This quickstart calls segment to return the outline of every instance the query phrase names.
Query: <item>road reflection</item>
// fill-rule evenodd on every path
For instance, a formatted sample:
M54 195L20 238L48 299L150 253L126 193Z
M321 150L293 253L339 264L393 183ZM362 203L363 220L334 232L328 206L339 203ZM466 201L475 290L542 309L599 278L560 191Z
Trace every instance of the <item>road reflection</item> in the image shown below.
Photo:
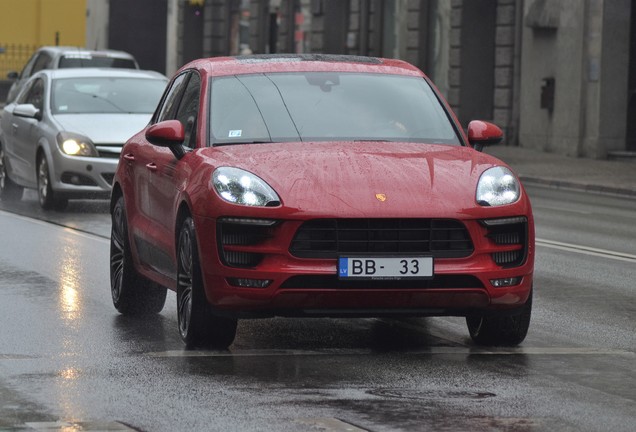
M63 241L62 245L57 252L52 254L53 258L59 260L59 277L56 279L60 281L59 294L58 302L61 314L61 319L66 322L71 324L82 317L82 297L77 289L85 283L81 279L81 259L78 255L80 249L77 243L80 239L71 237L67 237Z

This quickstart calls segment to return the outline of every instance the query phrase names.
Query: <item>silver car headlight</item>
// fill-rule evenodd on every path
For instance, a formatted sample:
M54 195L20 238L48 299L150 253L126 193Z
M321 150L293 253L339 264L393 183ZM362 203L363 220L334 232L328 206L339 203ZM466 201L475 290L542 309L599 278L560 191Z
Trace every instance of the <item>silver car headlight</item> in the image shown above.
M476 197L477 202L483 206L498 206L511 204L519 200L520 194L520 184L516 177L508 168L497 166L487 170L481 175L477 186Z
M274 190L263 180L254 174L241 169L229 167L219 167L214 171L212 181L214 188L221 198L231 203L250 206L272 206L280 204L280 199Z
M98 157L99 155L92 141L87 136L69 132L61 132L57 134L56 139L58 146L64 154L71 156Z

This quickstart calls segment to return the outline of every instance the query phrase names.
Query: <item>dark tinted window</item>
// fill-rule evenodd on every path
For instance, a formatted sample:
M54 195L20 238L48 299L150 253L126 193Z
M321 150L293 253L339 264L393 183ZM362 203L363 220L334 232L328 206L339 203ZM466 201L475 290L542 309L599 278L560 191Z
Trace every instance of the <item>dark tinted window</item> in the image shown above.
M186 137L183 144L193 149L196 145L196 129L198 114L200 95L200 76L196 73L192 73L188 81L187 86L184 92L175 118L180 121L184 126Z
M381 74L337 73L280 73L249 75L239 75L214 79L211 88L211 106L212 143L291 141L377 140L453 144L461 144L450 119L431 88L423 78Z
M43 52L38 55L38 56L35 62L31 71L30 70L30 75L32 75L41 70L50 68L50 64L52 59L47 53Z
M36 53L31 57L21 72L20 77L21 78L25 79L31 76L31 72L34 66L34 65L39 57L39 54Z
M59 59L58 68L94 67L119 68L136 69L137 67L135 62L131 59L102 56L79 54L69 54Z
M183 73L174 79L171 86L162 102L159 113L156 120L158 122L170 119L174 119L175 117L184 88L184 86L187 82L186 80L187 74Z
M42 112L43 107L44 93L44 83L42 79L36 79L32 84L28 90L24 93L21 99L23 103L32 104L38 109Z
M18 94L16 99L16 103L21 104L28 103L27 100L31 91L31 89L36 81L28 81L23 88L21 93Z

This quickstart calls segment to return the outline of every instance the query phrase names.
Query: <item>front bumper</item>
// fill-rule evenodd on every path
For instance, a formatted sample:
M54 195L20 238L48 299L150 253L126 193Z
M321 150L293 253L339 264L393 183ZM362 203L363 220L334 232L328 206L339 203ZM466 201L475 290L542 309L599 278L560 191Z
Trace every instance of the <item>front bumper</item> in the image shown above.
M58 151L53 153L53 164L49 168L50 172L52 189L59 195L71 198L108 198L112 188L112 183L118 162L118 158L110 157L74 157L63 154Z
M243 267L227 265L227 260L218 241L217 219L195 216L201 264L207 299L218 312L239 317L270 316L417 316L450 315L460 316L506 312L521 307L526 301L533 286L534 236L531 219L526 221L528 226L523 261L512 266L497 264L493 256L512 250L511 245L494 243L491 229L480 220L462 220L470 235L475 249L468 256L457 258L435 258L435 276L432 280L408 281L346 281L337 278L337 260L333 258L299 258L289 253L289 246L302 221L286 221L274 228L275 234L256 246L241 246L236 249L260 255L260 259ZM492 281L516 277L514 285L497 287Z

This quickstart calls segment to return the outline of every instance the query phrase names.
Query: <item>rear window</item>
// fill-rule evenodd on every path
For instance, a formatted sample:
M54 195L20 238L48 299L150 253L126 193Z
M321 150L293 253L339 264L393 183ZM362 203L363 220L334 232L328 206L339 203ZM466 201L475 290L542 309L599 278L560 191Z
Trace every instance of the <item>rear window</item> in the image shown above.
M137 69L137 65L133 59L116 57L102 56L78 54L70 54L64 56L60 59L58 67L63 68L92 67L116 68L131 69Z

